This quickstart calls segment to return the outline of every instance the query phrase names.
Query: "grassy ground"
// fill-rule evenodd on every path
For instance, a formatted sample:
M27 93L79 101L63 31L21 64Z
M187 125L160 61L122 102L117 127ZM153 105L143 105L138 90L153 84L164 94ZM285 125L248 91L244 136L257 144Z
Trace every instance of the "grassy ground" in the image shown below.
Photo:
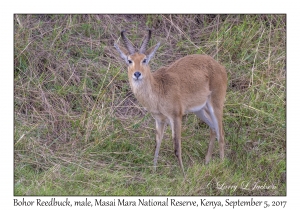
M286 82L285 78L286 46L286 24L284 15L15 15L14 20L14 158L14 195L286 195ZM113 43L118 40L120 30L127 29L129 38L139 47L146 28L152 28L154 33L150 45L161 42L161 46L151 64L153 69L166 65L187 54L207 54L212 56L226 67L229 79L224 114L225 139L227 144L225 152L226 158L224 162L219 161L217 141L212 162L208 165L204 165L204 158L208 147L209 133L208 127L192 114L184 117L182 134L183 161L187 176L183 177L174 154L170 128L167 128L160 152L157 171L152 172L152 165L155 143L154 119L143 110L132 94L127 81L126 67L113 47Z

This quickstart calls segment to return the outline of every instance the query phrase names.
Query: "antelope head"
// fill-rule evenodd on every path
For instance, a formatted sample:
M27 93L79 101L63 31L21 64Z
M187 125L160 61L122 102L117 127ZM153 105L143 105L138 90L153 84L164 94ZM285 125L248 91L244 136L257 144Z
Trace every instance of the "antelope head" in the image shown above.
M129 81L132 87L134 87L137 85L143 84L143 82L148 79L147 78L151 77L151 74L149 64L150 61L154 55L160 44L161 43L158 43L154 46L147 50L146 49L149 41L151 37L151 30L148 30L148 33L144 39L140 48L138 52L136 51L135 47L131 44L129 40L125 35L125 31L122 31L121 34L122 39L126 48L119 46L115 43L114 45L121 57L125 61L128 66L128 73Z

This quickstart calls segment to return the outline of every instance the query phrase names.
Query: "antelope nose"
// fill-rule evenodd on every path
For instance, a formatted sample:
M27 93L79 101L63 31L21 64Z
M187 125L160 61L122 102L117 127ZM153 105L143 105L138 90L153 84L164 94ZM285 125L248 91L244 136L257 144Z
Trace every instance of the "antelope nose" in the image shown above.
M141 75L141 73L139 72L135 72L134 75L136 78L137 80Z

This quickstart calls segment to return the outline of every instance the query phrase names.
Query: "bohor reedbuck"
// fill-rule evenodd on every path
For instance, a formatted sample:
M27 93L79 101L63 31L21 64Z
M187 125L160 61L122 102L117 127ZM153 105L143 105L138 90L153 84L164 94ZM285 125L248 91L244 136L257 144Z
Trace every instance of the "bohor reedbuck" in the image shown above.
M215 138L218 138L220 158L224 160L224 149L225 145L223 125L222 121L223 117L223 108L225 99L227 84L227 74L225 68L210 56L196 54L188 55L177 60L167 67L162 67L151 74L149 62L153 57L159 47L160 43L148 49L146 49L151 36L151 30L148 31L138 52L134 46L125 35L125 30L120 33L125 46L124 48L116 44L114 46L128 66L128 77L131 88L135 96L141 105L154 117L156 124L156 145L154 157L154 169L156 169L157 162L164 131L167 124L171 126L175 155L184 174L184 169L182 161L181 136L181 128L183 115L191 112L194 113L210 127L210 140L208 150L205 159L206 164L211 160Z

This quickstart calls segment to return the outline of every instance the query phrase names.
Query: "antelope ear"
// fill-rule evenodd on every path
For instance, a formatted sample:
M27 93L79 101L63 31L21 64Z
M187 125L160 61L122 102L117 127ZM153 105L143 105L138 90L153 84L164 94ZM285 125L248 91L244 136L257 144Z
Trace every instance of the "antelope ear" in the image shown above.
M128 50L127 50L124 48L120 46L118 46L115 42L114 46L119 53L121 58L123 58L126 63L129 64L128 57L129 53Z
M150 61L159 47L160 45L160 43L158 43L154 46L153 46L147 50L145 54L147 55L147 63Z

